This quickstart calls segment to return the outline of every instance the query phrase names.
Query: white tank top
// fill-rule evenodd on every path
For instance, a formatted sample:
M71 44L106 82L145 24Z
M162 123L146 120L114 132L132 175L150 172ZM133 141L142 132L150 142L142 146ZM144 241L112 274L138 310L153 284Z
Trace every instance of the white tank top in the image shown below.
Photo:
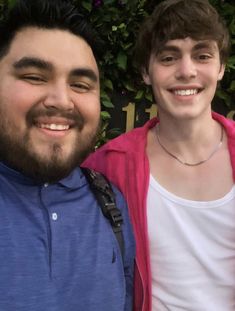
M147 199L147 214L150 249L150 258L152 274L152 311L180 311L184 310L191 311L235 311L235 185L227 195L222 198L214 201L205 202L182 199L164 189L151 175Z

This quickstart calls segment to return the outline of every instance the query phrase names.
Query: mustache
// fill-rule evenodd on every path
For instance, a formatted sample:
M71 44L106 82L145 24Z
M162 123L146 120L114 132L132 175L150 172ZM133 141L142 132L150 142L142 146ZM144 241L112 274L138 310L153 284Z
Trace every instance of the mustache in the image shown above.
M41 109L35 108L31 108L28 112L26 116L26 121L28 125L28 126L32 126L35 124L35 120L40 117L61 117L68 120L73 121L73 127L77 127L80 131L83 127L85 122L83 117L82 116L79 112L75 110L71 111L66 111L53 108Z

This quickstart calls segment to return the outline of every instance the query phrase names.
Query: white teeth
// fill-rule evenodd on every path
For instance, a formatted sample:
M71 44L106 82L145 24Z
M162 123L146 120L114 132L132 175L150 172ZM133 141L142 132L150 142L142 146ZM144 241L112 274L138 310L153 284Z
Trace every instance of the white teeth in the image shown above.
M67 130L69 129L69 125L53 124L40 124L39 127L47 129L61 131L59 130L63 131L61 130Z
M196 89L187 89L185 90L175 90L174 93L176 95L185 96L194 95L198 93L198 90Z

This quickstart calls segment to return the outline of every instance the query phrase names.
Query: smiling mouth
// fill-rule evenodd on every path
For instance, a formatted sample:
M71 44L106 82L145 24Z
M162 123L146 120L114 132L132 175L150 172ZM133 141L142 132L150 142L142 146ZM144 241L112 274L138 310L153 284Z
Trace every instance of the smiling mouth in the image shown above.
M202 89L183 89L179 90L179 89L177 90L171 90L171 91L174 95L183 96L188 96L195 95L201 92Z
M72 127L70 125L66 125L51 123L53 124L37 124L37 125L39 128L46 129L54 131L63 131L68 130Z

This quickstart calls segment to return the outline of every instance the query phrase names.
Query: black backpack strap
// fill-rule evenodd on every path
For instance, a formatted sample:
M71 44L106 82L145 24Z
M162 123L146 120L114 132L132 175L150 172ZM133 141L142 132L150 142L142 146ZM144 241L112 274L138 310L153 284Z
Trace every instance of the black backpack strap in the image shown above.
M105 177L105 176L100 173L90 169L86 168L81 168L81 169L88 181L91 189L95 196L102 210L103 215L109 220L119 245L121 253L123 259L124 251L124 240L122 230L123 219L122 216L121 211L117 208L115 200L115 195L109 182Z

